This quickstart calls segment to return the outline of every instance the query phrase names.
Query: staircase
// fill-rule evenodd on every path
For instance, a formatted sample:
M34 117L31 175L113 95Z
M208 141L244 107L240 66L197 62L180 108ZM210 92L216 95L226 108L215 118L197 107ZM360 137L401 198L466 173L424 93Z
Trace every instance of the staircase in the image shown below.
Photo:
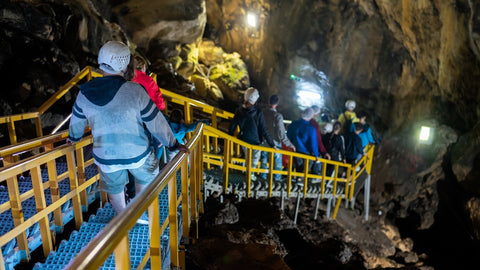
M107 203L97 210L96 214L91 216L86 223L85 221L78 231L73 231L68 241L63 240L56 251L52 251L48 256L44 263L37 263L34 268L38 270L43 269L61 269L104 228L107 223L111 221L116 214L111 205ZM148 225L136 224L129 233L129 239L131 262L131 268L135 270L142 260L145 253L149 247L149 234ZM6 269L13 269L22 260L22 255L15 249L17 241L13 240L7 245L3 246L2 251L5 261L5 265ZM162 262L166 269L170 265L169 250L169 228L168 225L161 238ZM0 214L0 236L11 231L14 227L11 210ZM40 235L39 225L38 224L26 233L29 241L29 249L33 251L39 247L42 243ZM159 196L159 203L160 221L163 225L168 216L168 194L166 188ZM32 217L36 212L35 199L32 197L21 203L25 219ZM31 176L20 176L18 183L21 194L32 190L32 183ZM72 220L74 215L70 202L63 205L62 212L64 224ZM62 196L70 192L70 184L68 178L59 182L59 189ZM94 187L88 190L89 205L99 197L99 189ZM4 186L0 186L0 204L9 200L8 189ZM100 269L115 269L114 255L111 255ZM93 177L97 172L96 165L91 165L86 168L86 174L87 178ZM65 162L57 162L57 174L61 174L67 171L67 166ZM180 196L181 188L180 176L178 173L177 178L177 196ZM47 205L51 204L50 190L46 188L45 193ZM46 170L42 170L42 178L46 183L48 180L48 174ZM49 218L52 224L52 230L54 227L52 216L50 213ZM151 267L148 261L145 266L146 270ZM181 236L182 229L180 219L179 230ZM177 210L181 213L181 205Z
M218 122L233 118L233 114L205 104L162 89L165 101L184 107L185 123L193 123L195 114L211 114L211 126L199 126L187 143L191 153L178 155L142 193L143 197L134 200L127 208L124 216L116 216L110 204L106 203L105 194L101 194L98 187L99 176L88 149L93 141L87 137L73 146L64 145L54 148L53 144L65 139L68 133L59 134L54 142L42 135L40 116L52 104L83 79L101 76L87 66L40 108L38 112L0 118L0 124L7 123L12 144L11 149L0 148L0 158L9 158L7 166L0 168L0 241L2 248L0 269L13 269L20 261L28 258L28 253L41 246L48 255L45 262L36 264L35 269L61 269L68 264L69 269L76 269L80 265L87 268L115 269L120 267L137 269L152 268L184 267L184 254L180 242L182 237L198 237L198 217L203 211L202 201L213 192L221 194L228 192L237 194L240 199L244 197L280 197L283 206L283 199L293 197L297 199L296 219L301 198L317 199L316 216L320 200L327 199L327 216L334 219L342 201L353 209L357 193L364 188L365 217L368 221L368 205L371 168L374 148L369 146L366 156L353 166L321 159L323 167L322 175L296 172L291 165L279 171L251 167L251 154L240 157L240 147L273 153L273 149L248 144L216 129ZM33 147L45 147L46 153L37 155L38 159L15 162L12 155L18 147L13 123L34 118L39 138L29 143ZM35 217L43 196L47 207L52 204L61 205L63 224L75 220L78 231L73 232L68 241L63 241L55 251L52 246L45 243L50 234L63 230L56 217L50 212L46 223L40 216L33 221L31 217ZM19 215L12 200L21 201L21 212L26 222L19 225L28 228L25 232L28 243L27 251L23 250L16 241L22 242L18 231L11 235L15 227L12 218L12 210L17 211L13 216ZM100 199L104 205L83 224L81 214L96 199ZM159 224L141 225L131 221L141 208L144 212L148 208L150 221ZM348 173L345 177L327 176L325 170L327 164L335 167L335 172L342 168ZM278 152L288 157L290 165L294 157L313 161L312 157L298 153L279 150ZM5 185L14 186L12 178L17 179L20 198L15 199L15 194L10 194ZM108 247L108 253L97 256L98 248L92 255L103 259L92 259L90 255L95 246ZM55 164L57 178L49 180L49 173L43 168ZM266 173L268 181L252 181L251 174ZM56 200L63 201L52 203L51 189L57 182L59 189ZM38 191L38 174L29 175L38 168L43 182L43 193ZM121 231L122 235L106 235L104 228ZM281 174L284 180L280 183L273 182L273 174ZM304 178L304 186L292 182L291 178ZM151 207L158 197L158 213ZM110 239L116 243L112 246L107 245L103 239ZM46 213L46 208L40 205L41 213ZM36 183L37 191L32 190L32 183ZM73 183L75 190L71 190L72 180L80 180ZM268 167L273 168L273 157ZM83 260L92 265L82 265ZM87 195L82 198L83 188ZM60 211L50 207L49 211ZM123 255L115 257L114 252Z
M68 241L63 240L56 251L51 252L43 264L39 263L35 265L34 269L38 270L43 269L47 270L54 269L61 269L75 257L81 249L87 245L105 226L116 214L111 205L108 203L101 208L99 208L96 214L91 216L88 221L83 223L79 231L74 231L70 236ZM131 264L131 269L137 269L149 247L149 234L148 225L137 224L129 231L129 240ZM168 227L161 237L162 263L162 269L167 269L170 264L169 255L169 232ZM159 210L161 214L160 220L163 224L168 215L168 195L166 190L159 195ZM114 255L111 255L100 269L111 270L115 270ZM150 262L148 261L143 269L150 269ZM181 235L181 226L179 232Z

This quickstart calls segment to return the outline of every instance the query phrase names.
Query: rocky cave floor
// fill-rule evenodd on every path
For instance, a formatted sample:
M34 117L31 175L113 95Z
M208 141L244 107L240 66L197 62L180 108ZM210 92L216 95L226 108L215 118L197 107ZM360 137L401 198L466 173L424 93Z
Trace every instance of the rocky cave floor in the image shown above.
M240 201L230 195L221 204L219 198L211 195L205 204L205 212L198 224L200 237L191 245L186 245L187 270L236 269L387 269L435 269L429 263L429 257L425 254L418 254L412 251L413 242L410 238L402 239L396 227L385 223L384 219L372 216L369 221L365 221L361 203L358 199L354 210L347 209L342 205L335 220L329 220L326 216L326 203L320 203L318 218L314 221L315 200L307 199L301 201L297 224L293 222L295 213L296 199L285 200L284 210L280 210L280 199L244 199Z

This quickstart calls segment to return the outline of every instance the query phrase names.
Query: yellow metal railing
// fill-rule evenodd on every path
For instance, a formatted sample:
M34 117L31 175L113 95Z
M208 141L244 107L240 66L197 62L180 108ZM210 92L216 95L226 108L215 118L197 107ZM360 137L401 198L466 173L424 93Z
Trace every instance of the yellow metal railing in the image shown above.
M73 78L69 81L58 91L38 108L36 112L32 112L21 114L8 116L4 116L0 117L0 124L7 124L8 128L9 136L11 145L17 143L17 137L15 129L15 122L19 121L28 120L34 120L36 132L37 137L41 137L43 134L41 122L41 118L42 114L50 108L54 103L60 99L69 91L83 79L85 78L89 80L93 77L103 76L101 74L94 72L90 66L87 66L81 71Z
M108 228L117 230L117 234L105 232L98 236L95 245L107 239L101 246L111 251L102 252L102 260L116 249L116 254L124 254L127 250L126 232L133 226L134 222L144 210L149 209L151 236L161 235L167 224L171 226L170 233L174 233L178 219L176 211L171 209L168 220L157 230L151 225L158 223L158 211L151 205L156 201L150 197L164 189L168 184L170 199L176 204L189 202L190 206L182 207L182 211L192 211L191 216L194 223L198 220L198 211L203 211L200 196L200 188L202 177L202 163L208 169L212 164L223 168L224 188L227 192L229 171L234 170L246 172L247 197L251 195L251 173L268 173L268 195L272 196L273 174L281 174L287 178L287 193L289 197L292 186L291 177L304 179L303 195L306 194L310 179L321 179L321 197L325 195L327 181L333 181L332 196L338 199L333 216L335 218L342 199L352 201L355 182L363 171L371 174L374 146L368 147L365 156L354 166L321 158L322 168L321 176L309 173L306 161L303 173L296 172L292 167L294 157L316 162L312 156L277 149L277 153L288 156L289 162L285 170L251 168L251 151L254 149L274 153L274 148L251 145L216 129L219 118L232 119L234 114L216 108L207 104L161 89L162 93L166 101L184 106L186 123L193 122L193 115L196 110L210 115L212 125L197 129L188 145L192 152L190 156L190 168L187 164L186 154L178 155L158 177L145 194L150 199L133 202L123 215L119 216ZM47 218L48 214L53 212L55 225L62 229L61 205L70 199L74 200L75 221L78 227L81 222L81 206L88 206L86 189L99 180L99 174L89 179L85 179L85 168L94 163L92 159L84 161L83 148L93 142L91 136L74 145L60 146L54 149L54 144L65 139L68 135L67 130L58 134L47 136L2 148L0 148L0 158L3 158L4 168L0 168L0 182L7 182L10 200L0 206L0 213L11 209L16 228L0 237L0 247L16 237L19 249L25 251L28 259L28 244L25 231L36 222L41 222L42 240L45 255L52 250L52 238ZM10 138L16 139L14 121L36 118L37 130L41 130L40 115L82 79L103 76L87 66L34 113L0 118L0 123L8 123ZM33 190L20 194L16 176L29 170L34 184ZM34 195L39 213L24 221L21 203ZM150 245L150 249L144 257L144 264L150 256L151 262L160 260L159 242L155 239ZM175 172L181 169L182 179L182 194L179 199L173 195ZM66 158L70 170L58 176L55 169L55 159L61 157ZM46 152L24 160L16 162L15 153L39 149ZM66 178L70 179L71 191L60 198L58 190L58 182ZM326 176L327 165L334 166L336 172L343 168L347 172L346 177ZM172 264L184 264L178 258L178 243L170 242L173 253ZM49 181L45 183L41 182L40 166L47 166ZM47 187L51 190L52 204L46 207L44 191ZM245 158L240 157L240 146L248 147L247 154ZM127 267L128 256L120 255L126 261L118 261L118 266ZM86 265L77 258L70 266L74 267ZM336 194L339 183L345 187L343 194ZM96 253L99 249L92 244L86 249ZM273 155L269 155L269 168L273 168ZM189 222L188 215L181 214L185 225ZM100 262L100 258L88 256L88 260ZM223 144L223 154L217 151L219 143ZM185 237L190 233L183 228ZM102 192L102 199L106 202L106 196ZM178 239L178 235L173 235L172 239ZM186 175L189 168L190 178ZM214 151L209 150L212 144ZM190 187L190 193L186 192Z
M17 144L17 137L15 127L15 122L25 120L34 120L37 137L41 137L43 134L41 122L41 117L55 102L59 100L76 85L78 85L83 79L90 80L95 77L102 77L102 73L96 72L92 67L88 66L83 69L73 78L69 81L58 91L38 108L39 109L35 112L0 117L0 124L7 124L10 141L10 145ZM191 99L164 89L160 89L164 98L166 105L170 102L183 106L185 119L185 123L189 124L193 122L194 114L197 111L210 115L211 126L217 128L219 122L223 119L229 120L233 118L234 114L220 109L199 101ZM212 143L214 148L217 149L217 143L215 139ZM168 113L168 105L163 113ZM152 78L156 79L156 74L152 74Z
M14 163L20 159L20 154L25 152L32 151L36 151L38 152L50 150L54 148L54 144L65 140L68 136L68 131L64 131L54 135L45 136L26 141L16 144L7 146L0 148L0 158L3 159L3 167L6 167Z
M203 132L202 125L198 125L197 129L187 145L190 150L190 154L181 152L168 164L148 187L126 208L124 212L118 215L100 232L92 240L64 269L98 269L113 252L115 256L115 269L130 269L130 257L128 235L129 230L134 226L137 219L148 209L149 223L150 247L144 256L142 262L136 269L142 269L150 258L151 269L162 269L160 238L168 224L170 236L169 236L171 268L176 269L185 269L184 254L179 254L185 250L179 246L178 227L178 219L182 218L183 226L183 237L189 237L191 225L195 226L194 237L198 238L198 222L199 214L203 212L202 198L200 188L202 183L203 165ZM160 225L158 201L159 194L168 187L169 217ZM181 195L177 199L176 182L176 174L179 170L181 174ZM182 208L181 218L177 215L177 207L181 202Z
M32 226L39 222L43 251L46 257L53 249L53 231L63 231L64 223L62 213L62 205L71 200L73 205L73 210L76 227L78 230L83 221L82 212L82 205L86 211L87 203L86 189L98 182L99 178L98 173L89 179L85 179L85 168L93 164L93 159L85 161L83 157L83 148L93 143L92 136L87 136L75 145L64 145L20 161L11 163L0 170L0 182L7 185L10 200L0 205L0 214L6 211L11 210L15 228L0 237L0 246L4 246L16 237L19 251L24 252L23 260L29 260L29 251L26 231ZM17 176L26 172L30 172L33 189L20 194ZM37 213L25 221L21 203L34 196ZM61 197L58 182L68 179L71 191ZM69 170L57 175L56 159L65 159ZM56 138L43 138L25 144L32 146L38 144L43 141L49 144L65 134L58 134ZM46 167L48 174L48 181L44 183L41 172L42 167ZM47 205L45 194L46 189L50 189L51 204ZM51 227L48 217L53 212L55 228ZM0 253L0 269L4 269L5 265L3 258ZM26 146L18 145L11 148L25 149ZM9 149L1 149L3 154L8 154Z
M251 194L251 173L266 173L268 185L268 196L272 197L273 179L273 174L279 174L285 176L287 180L287 196L290 196L292 184L291 177L303 179L303 195L306 195L309 183L308 179L321 179L321 199L325 194L325 187L328 181L333 181L333 185L332 196L338 198L336 208L333 215L333 219L335 219L342 198L351 201L353 197L354 187L355 181L365 169L370 175L374 146L369 146L365 156L354 166L340 162L333 161L326 159L320 159L322 166L321 175L312 174L308 172L308 164L304 161L304 168L303 172L295 172L292 167L293 158L301 158L310 162L315 162L315 157L299 153L282 150L275 150L271 148L248 144L219 130L206 126L204 133L205 150L204 157L204 162L207 167L214 165L222 167L223 171L223 183L224 191L227 192L228 188L228 178L230 169L245 172L246 182L246 193L249 198ZM251 154L253 149L264 151L270 153L269 158L269 168L274 168L273 163L273 153L276 152L288 156L289 162L286 170L280 170L256 168L252 168L251 163ZM213 138L223 140L223 155L209 153L209 141ZM326 175L326 171L327 165L334 166L334 171L338 172L341 168L347 172L345 178L339 177L336 172L333 177ZM245 158L239 158L239 153L235 153L241 146L247 147L247 153ZM341 182L345 188L343 194L337 194L337 186Z

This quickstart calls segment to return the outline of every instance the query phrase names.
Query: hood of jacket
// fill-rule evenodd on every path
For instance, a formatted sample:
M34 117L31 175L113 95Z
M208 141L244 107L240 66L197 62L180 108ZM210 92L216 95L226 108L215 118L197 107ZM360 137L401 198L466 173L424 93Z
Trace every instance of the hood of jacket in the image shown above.
M120 88L126 81L122 76L106 76L96 78L80 86L80 91L89 101L98 106L103 106L109 103L114 97Z

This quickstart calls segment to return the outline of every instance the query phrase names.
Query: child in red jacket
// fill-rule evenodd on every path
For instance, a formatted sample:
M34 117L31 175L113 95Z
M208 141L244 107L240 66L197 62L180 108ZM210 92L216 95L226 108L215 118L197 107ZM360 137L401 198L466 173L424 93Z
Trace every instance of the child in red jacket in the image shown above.
M146 90L148 94L160 111L165 110L165 103L163 99L162 94L157 84L153 79L153 78L147 75L146 72L147 67L146 62L141 56L135 55L135 73L134 77L132 81L141 84Z

